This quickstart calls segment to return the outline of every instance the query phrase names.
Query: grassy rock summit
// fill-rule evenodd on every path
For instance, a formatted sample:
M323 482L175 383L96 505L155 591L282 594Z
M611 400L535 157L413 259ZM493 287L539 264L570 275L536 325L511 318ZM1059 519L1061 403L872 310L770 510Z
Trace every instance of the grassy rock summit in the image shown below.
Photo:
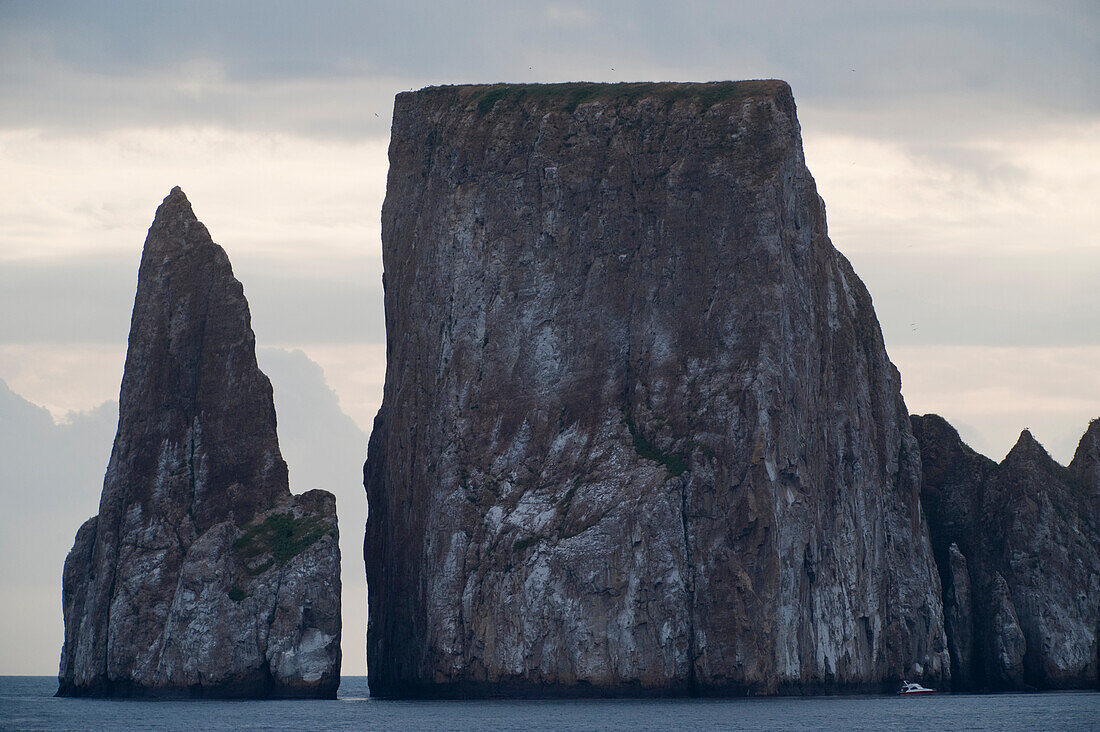
M279 450L271 384L257 366L248 306L225 253L196 218L183 192L175 187L159 208L144 245L120 398L118 429L104 483L99 513L80 528L64 567L63 590L65 637L59 676L59 696L335 697L340 673L340 587L335 498L324 490L291 495L286 465Z
M941 686L950 675L939 580L920 503L920 454L867 290L827 236L824 206L805 164L792 92L781 80L700 84L588 84L434 87L396 97L387 192L382 214L388 361L385 387L364 470L370 510L364 547L370 595L368 653L371 693L384 696L651 694L763 694L892 688L901 677Z
M959 689L1096 688L1100 683L1100 505L1100 420L1092 421L1068 469L1056 463L1026 429L1001 464L972 451L946 421L935 414L912 418L923 461L923 498L942 580L954 686Z

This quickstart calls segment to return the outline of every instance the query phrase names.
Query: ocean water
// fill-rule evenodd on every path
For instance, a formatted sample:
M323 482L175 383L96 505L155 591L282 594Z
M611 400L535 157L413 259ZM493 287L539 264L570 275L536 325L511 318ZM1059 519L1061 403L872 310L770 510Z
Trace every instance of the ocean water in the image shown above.
M129 729L172 730L292 730L315 729L356 730L592 730L621 729L639 732L646 730L932 730L1100 730L1100 692L1073 692L1036 694L827 697L746 699L610 700L383 701L369 699L365 677L344 678L337 701L156 701L55 699L56 679L49 677L0 677L0 730L106 730Z

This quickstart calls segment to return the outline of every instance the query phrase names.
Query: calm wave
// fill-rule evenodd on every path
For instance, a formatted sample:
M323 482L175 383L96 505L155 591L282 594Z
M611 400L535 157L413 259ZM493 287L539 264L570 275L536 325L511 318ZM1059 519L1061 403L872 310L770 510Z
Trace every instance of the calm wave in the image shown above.
M772 730L830 729L834 730L1100 730L1100 692L982 695L937 695L921 697L830 697L711 700L427 701L413 702L370 700L364 677L345 677L337 701L228 701L163 702L53 698L57 680L50 677L0 677L0 729L57 730L115 729L200 730L400 729L405 730L571 730L628 729L632 731L680 729Z

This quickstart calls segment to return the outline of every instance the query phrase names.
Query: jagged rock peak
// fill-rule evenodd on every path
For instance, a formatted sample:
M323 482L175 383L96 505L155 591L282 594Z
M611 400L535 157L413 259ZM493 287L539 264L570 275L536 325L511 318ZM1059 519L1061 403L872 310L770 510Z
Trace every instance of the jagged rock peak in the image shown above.
M824 209L805 163L793 98L783 81L700 84L578 84L439 87L397 95L383 223L388 363L383 403L371 435L365 477L370 506L365 552L371 599L368 650L372 695L774 693L820 689L880 688L905 675L939 684L948 672L940 593L919 505L920 459L867 290L827 237Z
M187 211L193 216L190 203L187 197L180 186L174 186L162 202L154 218L155 220L169 203L181 207L185 206Z
M1016 443L1006 456L1005 461L1034 461L1042 463L1051 463L1055 462L1046 450L1034 437L1029 429L1023 429L1020 434Z
M152 226L153 228L164 227L171 223L198 222L190 201L180 187L176 185L157 208Z
M1090 421L1085 433L1083 436L1080 444L1086 444L1091 446L1092 451L1096 452L1100 452L1100 418L1095 418Z
M143 460L159 460L161 446L150 440L154 434L170 441L180 440L200 457L207 457L206 473L198 473L190 493L178 497L201 531L230 516L240 524L250 520L258 508L290 495L286 467L279 449L270 381L258 368L249 308L241 283L235 278L227 255L196 217L182 190L175 188L160 206L144 244L120 400L120 436L129 454L144 455ZM137 461L144 486L152 484L151 463ZM190 464L202 464L190 456ZM221 489L206 491L208 485Z
M959 467L965 465L970 470L979 471L992 469L996 465L994 461L977 453L964 442L956 429L941 416L931 413L923 415L911 415L910 419L913 431L921 446L921 457L923 478L922 483L923 487L936 486L949 488L956 477L952 475Z
M971 599L969 610L962 602L949 606L946 622L956 683L961 689L1090 688L1097 686L1100 609L1092 598L1100 596L1100 539L1096 507L1100 489L1097 471L1088 468L1097 422L1091 423L1069 470L1056 463L1026 429L1000 465L964 447L956 432L938 416L912 417L923 463L922 497L946 597L957 588L961 571L954 550L965 556Z
M958 432L946 419L939 415L934 413L929 413L922 415L912 415L914 431L919 421L922 430L935 430L951 437L954 441L963 442Z
M321 490L292 497L277 437L271 384L257 366L248 305L226 255L196 218L182 190L175 188L159 207L143 248L120 397L118 430L104 482L99 515L82 526L64 567L63 594L65 629L58 692L65 695L334 696L339 680L339 556L334 496Z
M1070 469L1082 483L1093 486L1100 496L1100 418L1091 420L1085 433L1080 441L1070 464ZM1100 511L1100 504L1096 507Z

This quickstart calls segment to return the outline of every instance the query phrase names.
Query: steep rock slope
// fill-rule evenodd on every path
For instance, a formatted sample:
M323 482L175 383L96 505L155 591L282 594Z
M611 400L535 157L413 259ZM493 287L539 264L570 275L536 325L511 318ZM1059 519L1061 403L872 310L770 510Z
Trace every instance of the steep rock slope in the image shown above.
M368 661L372 693L383 695L765 693L882 687L903 676L937 683L948 671L939 586L919 505L920 460L867 290L827 238L824 208L805 164L791 90L781 81L735 83L436 87L396 97L383 225L388 361L384 398L369 444L365 478L370 507L365 546L370 603Z
M118 428L97 514L81 527L64 567L63 592L65 635L59 678L59 695L257 697L305 696L334 697L339 681L340 589L335 498L319 490L293 497L278 445L271 385L257 366L248 305L224 251L213 242L180 189L175 188L158 209L143 250L120 399Z
M1086 507L1090 512L1093 525L1100 528L1100 419L1094 419L1090 423L1075 452L1074 457L1069 466L1071 474L1082 491Z
M1100 538L1096 521L1100 483L1095 469L1100 421L1091 423L1068 470L1056 463L1026 429L1000 465L972 451L947 422L935 414L911 418L923 459L923 499L942 582L954 685L960 689L1087 688L1098 685L1098 632L1100 628Z

